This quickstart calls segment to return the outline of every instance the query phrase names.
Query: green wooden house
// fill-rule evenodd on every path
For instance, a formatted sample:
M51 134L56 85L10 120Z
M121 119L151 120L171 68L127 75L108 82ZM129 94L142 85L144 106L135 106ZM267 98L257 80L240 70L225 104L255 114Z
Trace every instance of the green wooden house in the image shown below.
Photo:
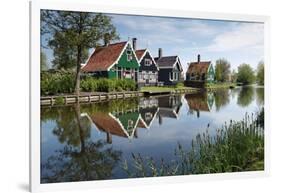
M122 42L110 44L100 47L96 48L89 58L86 63L82 68L83 73L92 75L95 77L113 78L120 79L125 79L123 78L132 79L137 81L138 73L140 65L137 58L134 50L130 42L126 41L127 42Z
M200 82L207 83L205 82L210 83L214 82L215 72L212 64L211 61L201 61L200 59L200 55L198 55L198 59L197 62L191 62L188 67L188 69L186 75L186 81Z

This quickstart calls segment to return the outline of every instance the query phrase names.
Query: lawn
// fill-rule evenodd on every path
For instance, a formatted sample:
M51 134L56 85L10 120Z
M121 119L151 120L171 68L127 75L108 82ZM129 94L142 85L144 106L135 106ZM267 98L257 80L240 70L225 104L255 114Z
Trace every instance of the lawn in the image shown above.
M146 92L154 92L159 91L159 92L163 91L161 92L166 91L173 91L181 89L190 89L190 87L179 86L175 87L171 86L170 87L166 86L156 87L158 86L144 86L146 87L142 87L141 90L141 91Z
M210 83L206 85L206 88L216 88L214 89L219 88L233 88L237 85L234 83Z

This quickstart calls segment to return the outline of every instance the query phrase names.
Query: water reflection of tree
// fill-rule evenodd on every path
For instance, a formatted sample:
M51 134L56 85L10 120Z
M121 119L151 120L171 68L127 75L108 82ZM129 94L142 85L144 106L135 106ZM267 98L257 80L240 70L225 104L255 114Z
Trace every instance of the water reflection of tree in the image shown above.
M230 97L229 90L227 89L219 89L214 93L215 101L216 111L219 111L222 107L227 105L230 101Z
M68 111L63 113L59 113L57 119L57 127L52 131L58 138L61 143L66 143L63 149L57 150L55 154L49 157L46 162L42 164L42 169L44 169L48 172L41 172L42 174L41 179L42 183L62 182L107 179L112 176L112 171L120 159L121 155L121 151L115 151L110 147L106 147L106 142L101 140L94 142L90 140L90 136L91 128L89 123L85 118L81 118L80 105L78 104L74 107L69 107Z
M264 104L264 88L262 87L258 87L260 88L256 88L256 96L257 104L261 106L265 105Z
M239 92L238 97L237 104L242 107L247 107L254 99L254 87L250 86L246 87L242 87L241 91Z

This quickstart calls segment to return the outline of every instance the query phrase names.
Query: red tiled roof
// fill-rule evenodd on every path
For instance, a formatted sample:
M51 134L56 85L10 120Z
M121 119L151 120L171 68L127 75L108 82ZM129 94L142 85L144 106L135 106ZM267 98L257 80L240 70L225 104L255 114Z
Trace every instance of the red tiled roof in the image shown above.
M202 74L203 73L207 74L209 66L211 63L211 61L205 61L201 62L194 62L190 63L188 69L187 73L193 73L197 74L198 73Z
M143 50L136 50L135 52L138 59L139 61L140 59L143 55L145 53L146 49L141 49Z
M127 42L118 42L120 43L109 44L108 46L100 47L96 48L94 52L90 57L86 64L82 69L83 73L84 72L105 71L106 70L117 60Z

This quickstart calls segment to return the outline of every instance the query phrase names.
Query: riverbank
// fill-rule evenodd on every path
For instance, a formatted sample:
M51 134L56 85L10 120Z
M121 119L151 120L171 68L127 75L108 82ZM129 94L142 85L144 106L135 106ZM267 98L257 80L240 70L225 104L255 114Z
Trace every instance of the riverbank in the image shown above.
M181 88L159 87L148 87L139 91L134 91L112 92L81 92L79 96L71 94L64 94L52 96L42 96L41 99L41 105L63 105L76 103L78 101L83 103L87 103L103 101L118 99L123 99L127 98L138 97L154 95L167 95L171 94L190 93L195 93L200 92L203 90L198 88L179 87Z
M155 86L143 87L138 91L133 91L111 92L81 92L79 96L71 94L63 94L48 96L42 96L40 100L40 105L59 105L72 104L78 101L83 103L87 103L103 101L110 100L126 98L138 97L156 95L162 95L177 94L184 93L188 94L201 92L205 90L209 91L213 91L219 89L235 88L235 84L228 84L225 83L221 84L212 84L205 88L183 87L185 86L175 87L157 87Z

